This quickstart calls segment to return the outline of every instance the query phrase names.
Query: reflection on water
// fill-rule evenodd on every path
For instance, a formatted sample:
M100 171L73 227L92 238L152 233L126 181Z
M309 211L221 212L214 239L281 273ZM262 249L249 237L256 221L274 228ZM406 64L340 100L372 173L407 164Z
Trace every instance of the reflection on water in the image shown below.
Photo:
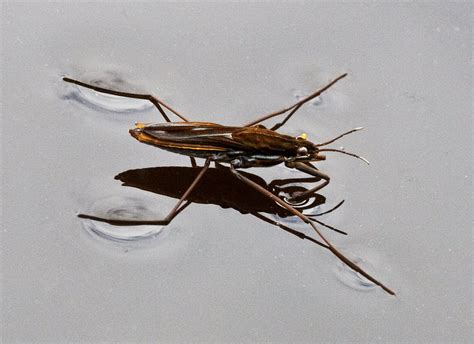
M223 208L232 208L243 214L250 214L265 222L277 226L290 233L322 246L326 245L287 226L301 221L284 208L233 176L229 169L220 167L209 169L187 199L193 203L220 205ZM168 166L128 170L117 175L115 179L121 181L123 186L132 187L156 194L179 199L198 174L201 169L197 167ZM157 204L141 198L112 196L97 201L86 211L90 214L106 218L129 220L152 220L165 217L168 210L154 209L151 204ZM264 179L256 175L242 171L245 176L285 200L294 207L311 217L321 214L320 207L326 200L324 196L314 193L302 201L290 203L289 199L296 194L308 190L302 183L316 183L320 178L300 178L278 179L267 184ZM86 230L102 238L121 243L136 243L155 238L164 232L165 226L151 225L115 225L88 219L84 219L83 224ZM337 267L336 275L341 282L350 287L357 290L366 291L374 289L376 285L365 278L345 264L340 262ZM373 270L370 264L355 256L352 260L357 264L369 270ZM263 214L272 215L273 220Z
M266 196L236 178L228 168L220 167L208 169L198 184L186 199L189 203L212 204L218 205L224 208L232 208L243 214L250 214L289 233L310 241L327 248L326 245L284 224L298 222L293 214ZM163 219L171 209L156 211L151 209L150 202L144 202L139 199L118 197L110 197L98 201L85 212L96 217L113 220L101 222L89 219L85 220L86 229L102 237L114 240L127 241L136 241L154 237L160 233L164 226L148 225L132 225L124 223L117 225L117 220L125 220L155 221ZM200 167L189 167L169 166L128 170L117 175L115 179L120 180L123 186L136 188L156 194L179 199L201 171ZM283 199L288 199L308 190L302 183L311 184L321 180L315 177L301 178L277 179L267 184L261 177L247 172L241 172L246 177ZM321 214L320 207L327 200L321 194L311 193L300 202L287 202L317 222L315 218ZM331 212L336 208L325 210ZM186 205L181 211L185 212Z
M233 175L228 168L209 168L187 199L193 203L218 205L224 208L232 208L243 214L251 214L258 212L277 215L282 218L293 217L293 214L253 188L242 182ZM186 190L196 178L201 169L197 167L167 166L129 170L119 174L114 178L121 181L123 185L178 199L183 195ZM317 178L293 178L281 180L275 180L268 184L259 176L243 171L241 173L259 185L279 196L285 198L307 190L303 185L297 185L304 182L311 183L321 180ZM299 211L312 210L325 203L326 199L320 194L314 193L297 204L293 204ZM313 215L311 212L306 215Z

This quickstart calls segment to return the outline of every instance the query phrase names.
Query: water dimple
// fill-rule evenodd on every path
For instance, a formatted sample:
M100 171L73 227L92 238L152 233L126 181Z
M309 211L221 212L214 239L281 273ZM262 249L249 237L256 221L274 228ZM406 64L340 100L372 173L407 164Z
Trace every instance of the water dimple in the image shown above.
M339 280L347 286L353 289L361 291L369 291L375 289L376 285L372 282L368 280L357 272L353 270L348 266L342 262L338 262L336 270L336 275ZM349 257L353 262L362 268L370 273L373 268L371 264L359 257Z
M301 192L308 190L304 187L299 187L298 184L294 184L294 188L289 190L288 186L279 190L278 195L284 202L302 213L307 216L313 216L318 214L322 211L320 205L324 203L324 199L319 198L322 197L317 194L304 198L300 200L292 198L296 195L295 189ZM286 217L281 217L275 214L273 215L274 219L282 223L291 224L298 224L302 221L296 216L291 215Z
M131 197L123 197L113 196L98 200L87 210L87 214L111 219L124 220L154 220L162 218L164 215L153 209L142 199ZM146 240L154 238L163 232L164 226L153 225L119 226L83 218L82 222L86 230L105 239L122 242L134 242Z
M152 103L146 100L129 98L107 94L73 84L71 84L71 92L64 97L67 99L72 99L95 109L121 113L142 112L154 107ZM105 75L92 78L89 76L84 76L77 79L83 82L96 86L112 90L135 93L135 87L131 85L116 75L109 73Z
M294 90L293 93L294 98L298 101L299 101L308 96L309 96L309 94L305 94L301 91L299 90ZM308 102L310 104L314 106L318 106L318 105L322 104L323 101L321 97L319 96L318 96Z

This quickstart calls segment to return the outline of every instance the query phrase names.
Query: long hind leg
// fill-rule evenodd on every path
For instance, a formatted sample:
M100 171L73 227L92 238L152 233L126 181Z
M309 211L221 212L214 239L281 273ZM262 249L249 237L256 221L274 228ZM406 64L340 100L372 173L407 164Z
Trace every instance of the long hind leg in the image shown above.
M232 166L230 166L231 171L236 177L264 195L273 200L280 205L298 217L304 222L310 225L318 235L321 239L328 247L329 250L338 258L356 272L360 273L363 276L375 284L379 286L388 293L392 295L396 294L390 289L373 277L360 267L345 256L330 242L326 238L311 220L293 207L286 203L278 197L274 195L270 192L261 186L252 181L241 174Z
M329 248L326 244L322 243L319 241L306 235L305 234L285 225L271 219L257 212L250 213L260 219L266 222L276 226L287 232L296 236L300 238L301 239L305 239L310 241L325 248Z
M136 93L124 92L112 90L97 86L89 84L76 80L67 77L63 77L63 81L94 90L95 91L101 93L109 94L117 96L122 97L137 99L141 99L150 101L159 111L167 123L171 121L163 109L164 107L173 113L185 122L189 122L185 117L161 100L149 94L140 94Z

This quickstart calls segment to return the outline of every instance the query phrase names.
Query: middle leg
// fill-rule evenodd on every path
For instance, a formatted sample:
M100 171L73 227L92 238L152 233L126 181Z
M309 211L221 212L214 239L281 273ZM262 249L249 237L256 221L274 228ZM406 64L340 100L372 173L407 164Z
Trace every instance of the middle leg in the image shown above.
M328 89L338 81L348 75L344 73L326 85L310 95L290 106L263 116L251 122L244 125L244 127L252 126L262 122L273 117L281 115L291 110L292 110L283 121L275 126L277 128L273 130L275 130L279 128L288 121L291 117L302 105L315 98L322 94L322 93Z
M149 94L140 94L127 92L117 91L89 84L73 79L67 77L63 77L63 81L77 85L86 88L91 89L97 92L107 94L128 98L148 100L157 108L167 123L171 121L165 112L162 107L164 107L173 113L178 117L187 123L188 121L185 117L161 100Z

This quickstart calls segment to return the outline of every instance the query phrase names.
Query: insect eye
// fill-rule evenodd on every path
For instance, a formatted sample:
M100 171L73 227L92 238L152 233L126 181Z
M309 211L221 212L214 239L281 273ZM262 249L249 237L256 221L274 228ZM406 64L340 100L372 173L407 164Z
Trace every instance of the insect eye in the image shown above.
M297 155L299 156L303 156L308 154L308 151L306 147L299 147L297 150Z

